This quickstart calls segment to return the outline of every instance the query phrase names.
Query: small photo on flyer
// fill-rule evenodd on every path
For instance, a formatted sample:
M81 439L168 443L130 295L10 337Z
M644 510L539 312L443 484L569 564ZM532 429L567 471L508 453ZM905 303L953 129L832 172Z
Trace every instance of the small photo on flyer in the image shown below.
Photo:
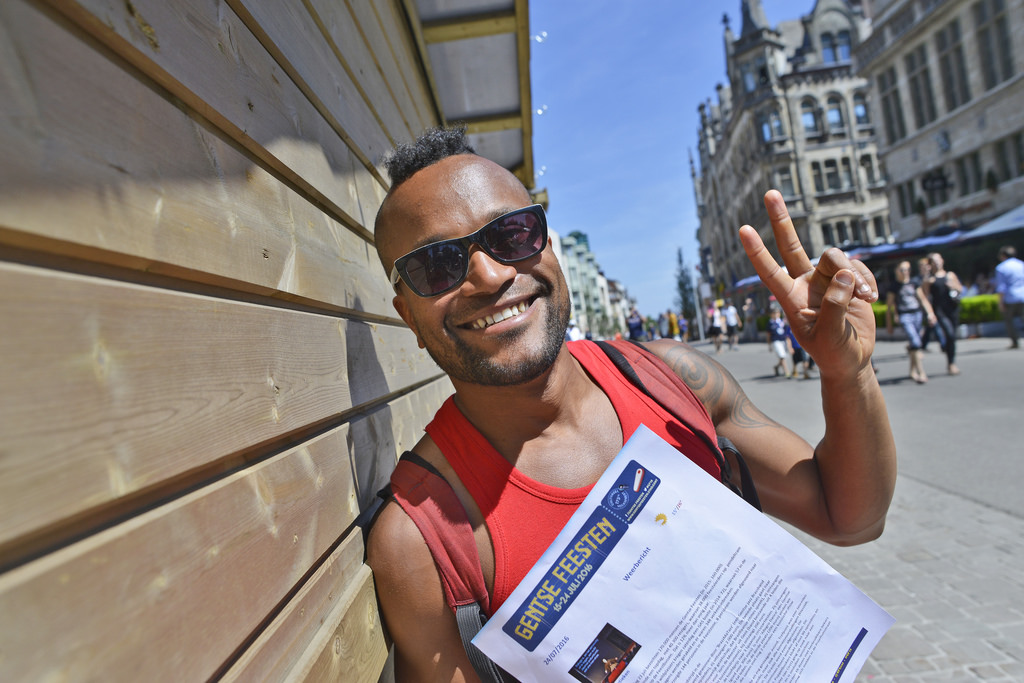
M619 677L639 650L640 645L610 624L606 624L584 653L569 671L575 679L584 683L611 683Z

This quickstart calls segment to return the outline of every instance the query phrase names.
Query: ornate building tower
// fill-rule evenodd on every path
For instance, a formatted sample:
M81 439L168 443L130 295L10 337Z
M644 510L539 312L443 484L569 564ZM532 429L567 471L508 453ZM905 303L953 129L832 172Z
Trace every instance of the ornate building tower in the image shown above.
M878 163L867 82L852 71L852 49L867 37L868 26L858 1L818 0L809 15L771 27L759 0L742 0L740 34L736 37L724 16L727 84L718 86L717 101L699 104L700 126L698 133L699 170L694 169L704 270L717 296L741 292L753 273L736 236L740 224L754 225L770 247L774 242L761 198L768 189L777 188L785 196L800 238L813 257L829 246L850 247L887 241L890 237L888 204L883 172Z

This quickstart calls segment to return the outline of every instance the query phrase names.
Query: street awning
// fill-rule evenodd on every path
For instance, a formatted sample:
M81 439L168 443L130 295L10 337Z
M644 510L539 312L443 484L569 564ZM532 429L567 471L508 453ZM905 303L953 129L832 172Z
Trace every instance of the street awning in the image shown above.
M470 142L478 153L509 169L530 189L534 186L532 135L532 110L530 84L530 46L528 0L401 0L407 12L441 122L445 124L461 122L466 124Z
M1024 204L1023 204L963 235L961 241L970 241L994 236L1004 233L1024 228Z

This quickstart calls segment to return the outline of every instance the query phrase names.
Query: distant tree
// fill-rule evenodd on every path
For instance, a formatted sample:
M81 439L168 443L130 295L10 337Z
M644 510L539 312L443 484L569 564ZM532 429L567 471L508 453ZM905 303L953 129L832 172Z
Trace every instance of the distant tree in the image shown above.
M677 267L676 271L677 289L677 295L675 301L676 308L683 312L683 317L687 319L693 319L696 315L696 299L692 280L688 266L683 258L682 249L678 247L677 252Z

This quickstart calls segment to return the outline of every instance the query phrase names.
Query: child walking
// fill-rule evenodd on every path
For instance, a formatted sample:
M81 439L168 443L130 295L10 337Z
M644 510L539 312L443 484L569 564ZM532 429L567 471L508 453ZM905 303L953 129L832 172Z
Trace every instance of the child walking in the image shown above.
M773 307L770 312L767 333L770 351L774 352L779 360L773 368L775 376L779 376L781 369L781 374L786 377L790 377L787 365L787 359L790 354L791 345L788 333L788 326L782 318L782 313L779 308Z

